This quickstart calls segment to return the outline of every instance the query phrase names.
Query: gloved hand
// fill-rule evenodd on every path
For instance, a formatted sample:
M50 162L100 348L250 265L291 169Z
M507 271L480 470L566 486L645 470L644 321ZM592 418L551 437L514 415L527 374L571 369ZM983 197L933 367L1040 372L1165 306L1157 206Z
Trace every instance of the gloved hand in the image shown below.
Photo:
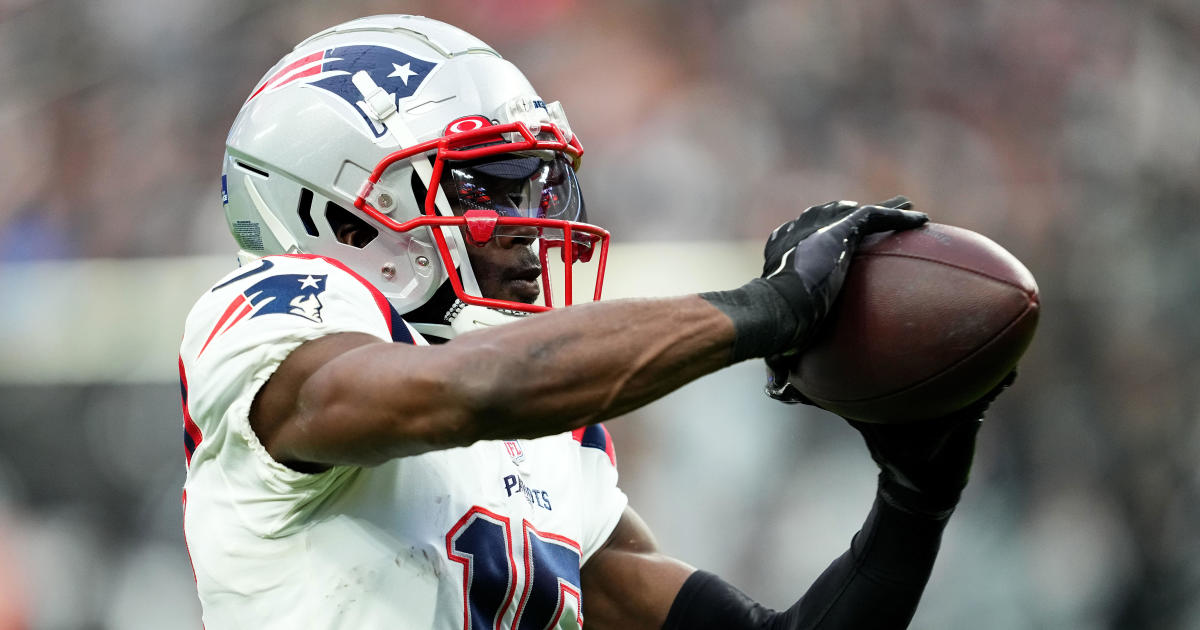
M911 211L912 203L905 197L896 197L879 204L861 206L851 201L835 201L806 209L799 217L780 226L771 235L765 245L762 278L785 298L798 320L796 336L792 341L793 347L800 347L828 312L840 290L854 252L861 237L872 233L918 227L929 219L925 214Z
M803 403L804 404L814 404L789 382L790 373L795 366L799 353L794 350L787 353L767 357L764 359L767 370L767 379L765 392L769 397L781 402L789 404Z
M785 223L771 233L764 250L763 275L737 290L700 294L733 319L736 331L732 361L793 351L805 343L828 312L840 290L852 256L859 241L866 234L917 227L929 220L925 214L908 210L913 206L906 198L896 197L880 205L859 206L856 202L836 201L808 208L797 218Z
M905 196L897 196L882 202L867 206L859 206L854 202L835 201L808 209L797 219L778 227L768 240L764 254L764 268L762 277L788 299L794 310L800 310L797 336L785 352L767 356L767 396L786 403L809 402L787 379L794 366L798 352L829 310L840 289L856 246L862 236L870 233L919 227L929 219L924 213L912 212L913 203ZM808 239L815 232L821 232L814 238Z
M974 453L975 439L985 412L998 395L1016 379L1015 369L996 387L976 402L943 418L904 424L882 424L861 422L847 419L848 423L862 434L872 458L880 466L879 495L894 507L912 513L943 519L953 511L967 483Z

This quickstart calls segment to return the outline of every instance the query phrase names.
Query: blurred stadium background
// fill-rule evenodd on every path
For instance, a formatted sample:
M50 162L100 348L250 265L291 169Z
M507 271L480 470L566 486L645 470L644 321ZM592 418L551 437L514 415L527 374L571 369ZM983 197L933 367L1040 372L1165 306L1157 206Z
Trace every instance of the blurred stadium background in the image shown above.
M732 287L755 271L753 242L807 205L835 198L876 200L904 192L939 221L976 229L1006 246L1032 268L1043 290L1043 324L1016 386L997 404L984 430L972 485L957 516L913 627L993 629L1200 628L1199 460L1200 372L1200 4L1193 0L1011 0L1007 2L775 0L607 0L252 2L237 0L0 0L0 226L0 350L0 629L200 628L198 607L180 531L179 489L184 475L175 356L183 315L199 292L234 263L219 203L219 163L226 129L255 82L294 42L328 25L371 13L421 13L461 25L519 64L546 98L561 99L588 151L581 176L593 215L619 241L610 296ZM813 409L771 405L760 395L760 367L748 363L710 377L609 426L616 436L624 486L668 551L727 577L770 605L786 606L847 542L870 504L874 470L856 435L836 419Z

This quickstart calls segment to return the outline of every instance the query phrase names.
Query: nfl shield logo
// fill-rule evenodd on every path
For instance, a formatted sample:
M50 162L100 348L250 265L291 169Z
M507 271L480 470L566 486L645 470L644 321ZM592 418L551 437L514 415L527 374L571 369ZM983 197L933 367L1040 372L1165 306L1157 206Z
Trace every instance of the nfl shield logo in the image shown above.
M518 440L506 440L504 443L505 449L512 460L514 464L519 464L526 457Z

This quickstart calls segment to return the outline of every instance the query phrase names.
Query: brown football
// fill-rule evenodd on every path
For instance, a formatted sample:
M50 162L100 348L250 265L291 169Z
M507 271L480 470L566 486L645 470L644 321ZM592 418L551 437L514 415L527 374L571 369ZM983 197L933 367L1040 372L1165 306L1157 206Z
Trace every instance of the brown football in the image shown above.
M939 417L968 405L995 387L1015 366L1034 336L1040 308L1038 289L1031 272L1008 251L977 232L932 222L917 229L872 235L864 239L855 254L839 298L813 343L802 353L789 381L818 406L849 418L876 423L899 423Z

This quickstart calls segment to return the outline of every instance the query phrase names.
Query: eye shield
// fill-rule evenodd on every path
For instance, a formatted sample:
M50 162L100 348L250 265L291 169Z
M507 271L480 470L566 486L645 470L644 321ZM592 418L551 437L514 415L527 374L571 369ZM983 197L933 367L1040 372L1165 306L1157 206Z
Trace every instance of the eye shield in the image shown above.
M453 123L444 136L390 154L378 163L356 198L354 206L389 229L402 233L420 227L440 228L431 232L446 269L458 266L449 244L450 234L443 231L457 225L465 241L481 247L497 236L528 238L536 246L542 263L544 304L521 304L488 298L466 289L455 272L447 276L458 297L467 304L534 312L575 301L573 263L588 263L598 251L598 261L585 282L595 289L577 298L599 300L607 254L608 231L586 223L587 217L575 170L583 151L577 140L549 122L533 129L521 122L490 126L472 126L459 132ZM436 181L438 185L420 187L414 173L412 190L421 204L421 214L399 223L385 212L407 190L410 171L428 169L422 181ZM563 289L552 290L550 267L557 267ZM559 255L550 256L557 247Z
M468 211L478 215L480 211L494 212L497 217L515 217L587 223L585 206L573 168L561 154L548 159L538 157L505 154L499 156L464 162L446 162L440 182L455 215L464 216ZM539 234L543 238L561 237L563 231L544 226ZM591 241L581 232L576 243L590 246ZM505 235L511 233L500 225L496 234Z

